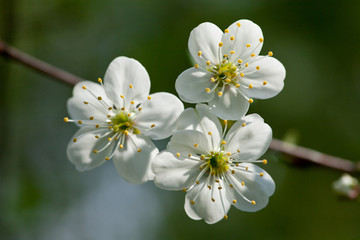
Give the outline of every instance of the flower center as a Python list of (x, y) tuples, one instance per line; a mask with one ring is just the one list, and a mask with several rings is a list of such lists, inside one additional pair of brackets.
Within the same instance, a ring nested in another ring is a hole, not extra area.
[(139, 134), (142, 132), (136, 128), (134, 128), (134, 123), (132, 117), (131, 119), (131, 114), (124, 111), (120, 111), (119, 113), (111, 118), (112, 130), (117, 133), (119, 132), (128, 133), (131, 131), (135, 134)]
[(229, 169), (229, 165), (228, 157), (227, 155), (222, 153), (223, 152), (215, 152), (217, 153), (213, 153), (205, 158), (210, 160), (207, 161), (207, 164), (210, 170), (210, 173), (217, 176), (221, 175), (221, 174)]
[(228, 80), (227, 79), (231, 80), (237, 76), (237, 66), (231, 62), (227, 60), (223, 60), (220, 65), (215, 65), (207, 70), (213, 73), (215, 72), (215, 75), (216, 79), (224, 81)]

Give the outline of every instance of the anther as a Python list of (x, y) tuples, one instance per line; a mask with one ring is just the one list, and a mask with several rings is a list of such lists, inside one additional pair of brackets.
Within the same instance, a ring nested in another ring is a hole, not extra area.
[(225, 145), (226, 143), (225, 139), (224, 141), (223, 139), (221, 142), (221, 145)]
[(93, 120), (95, 118), (92, 116), (88, 118), (91, 120)]
[(263, 38), (259, 38), (259, 42), (262, 43), (264, 41)]
[(248, 101), (249, 103), (253, 103), (253, 99), (251, 97)]
[(137, 152), (141, 152), (142, 150), (143, 149), (138, 149)]
[(149, 96), (146, 98), (149, 100), (151, 100), (151, 97)]
[(235, 166), (238, 167), (239, 165), (239, 163), (236, 163)]
[(221, 188), (223, 187), (218, 187), (219, 190), (223, 189)]
[(268, 54), (270, 57), (273, 56), (273, 52), (271, 51), (269, 51)]
[(98, 82), (101, 83), (102, 83), (102, 79), (100, 78), (98, 78)]
[(248, 167), (244, 168), (247, 170), (245, 171), (248, 171)]
[(218, 96), (222, 96), (224, 94), (222, 92), (218, 92), (217, 94)]
[(99, 95), (98, 100), (102, 100), (102, 97), (100, 96)]
[(155, 124), (153, 124), (152, 123), (151, 128), (155, 127)]
[(123, 148), (123, 145), (121, 144), (118, 146), (121, 148)]
[(248, 67), (250, 65), (247, 63), (246, 62), (245, 67)]
[(235, 87), (238, 88), (240, 87), (240, 84), (236, 84)]
[(195, 203), (195, 201), (190, 201), (190, 202), (193, 206)]
[(125, 135), (128, 135), (129, 133), (128, 129), (127, 131), (126, 129), (124, 132)]
[(261, 162), (263, 162), (263, 164), (267, 164), (267, 160), (265, 159)]
[(237, 26), (240, 27), (242, 25), (239, 23), (237, 23)]
[(229, 152), (227, 152), (226, 155), (231, 156), (231, 153)]
[(194, 66), (196, 69), (200, 67), (198, 66), (200, 65), (196, 64)]
[(228, 216), (226, 215), (224, 215), (224, 220), (227, 220), (228, 218)]
[(77, 142), (77, 138), (75, 138), (74, 137), (73, 142)]
[(264, 173), (260, 173), (259, 176), (262, 177), (264, 176)]
[(98, 124), (94, 127), (99, 128), (100, 126)]
[(240, 73), (240, 76), (243, 77), (244, 77), (244, 73)]
[(252, 46), (250, 44), (246, 44), (246, 47), (250, 48), (248, 47)]
[(87, 89), (85, 86), (82, 86), (82, 87), (84, 90)]
[(202, 55), (202, 51), (198, 51), (198, 56), (201, 56)]
[(177, 153), (176, 156), (179, 157), (180, 157), (180, 153)]
[(210, 88), (206, 88), (205, 90), (206, 92), (210, 92)]
[(227, 120), (223, 120), (224, 124), (227, 124), (229, 122)]
[(263, 85), (266, 85), (267, 83), (267, 81), (265, 81), (264, 80)]
[(230, 51), (230, 54), (234, 54), (236, 52), (234, 51)]
[(190, 154), (188, 154), (189, 159), (192, 155)]
[(235, 187), (231, 184), (229, 184), (230, 188), (231, 188)]
[(242, 64), (240, 63), (244, 62), (240, 59), (238, 59), (238, 63)]
[(198, 144), (194, 144), (194, 147), (198, 147)]
[[(228, 58), (228, 54), (224, 54), (223, 56), (224, 58)], [(226, 60), (223, 60), (223, 64), (224, 62)]]
[(205, 160), (205, 155), (201, 155), (200, 158), (201, 160)]
[(97, 154), (99, 152), (97, 150), (93, 150), (93, 153)]
[(235, 40), (235, 37), (233, 36), (231, 37), (230, 38), (231, 41)]
[(217, 179), (216, 178), (215, 182), (219, 183), (219, 180)]
[(205, 63), (209, 66), (211, 62), (209, 61), (208, 61)]
[(259, 70), (261, 68), (258, 66), (256, 66), (256, 69)]
[(196, 184), (199, 184), (199, 181), (197, 179)]
[(124, 96), (122, 95), (119, 96), (122, 98), (124, 98)]
[(108, 141), (112, 141), (112, 138), (108, 137), (107, 139)]
[(227, 29), (224, 30), (225, 33), (229, 33), (229, 30)]
[(243, 182), (241, 182), (241, 185), (244, 186), (246, 184)]
[(237, 202), (237, 200), (235, 198), (232, 202), (234, 203), (232, 204), (236, 204)]
[(249, 84), (249, 89), (252, 89), (253, 87), (253, 85), (251, 84)]
[(64, 122), (68, 122), (69, 120), (68, 116), (67, 118), (66, 116), (64, 119)]
[(95, 135), (95, 138), (98, 138), (96, 139), (101, 138), (97, 135)]
[(212, 133), (210, 132), (208, 132), (208, 135), (212, 135)]
[(211, 78), (211, 82), (215, 82), (215, 79), (213, 78)]
[(245, 121), (243, 124), (242, 122), (242, 127), (245, 127), (246, 125)]
[(123, 111), (126, 109), (123, 107), (120, 109)]
[(125, 125), (125, 126), (129, 127), (131, 125), (130, 122), (126, 122)]
[(240, 151), (241, 150), (237, 149), (237, 152), (240, 153)]
[(228, 83), (230, 83), (232, 81), (229, 79), (224, 80)]
[(255, 57), (255, 56), (254, 52), (252, 55), (251, 53), (251, 57)]
[(141, 111), (142, 109), (143, 108), (139, 107), (138, 111)]
[(185, 192), (186, 192), (186, 188), (183, 188), (182, 191)]
[(220, 42), (219, 45), (219, 47), (222, 47), (223, 46), (223, 42)]
[(209, 190), (211, 190), (211, 186), (209, 184), (208, 186)]
[(112, 115), (107, 115), (108, 118), (112, 117), (110, 116)]
[(82, 124), (82, 121), (80, 120), (79, 119), (78, 124)]
[(131, 88), (133, 88), (133, 85), (131, 84), (128, 86)]
[(231, 173), (234, 174), (235, 174), (235, 170), (232, 170)]
[(109, 157), (105, 157), (105, 160), (109, 160), (110, 158)]
[(132, 104), (134, 104), (134, 101), (129, 102)]
[(114, 108), (110, 107), (109, 106), (108, 110), (112, 110)]
[(254, 200), (250, 202), (253, 204), (254, 206), (256, 203)]

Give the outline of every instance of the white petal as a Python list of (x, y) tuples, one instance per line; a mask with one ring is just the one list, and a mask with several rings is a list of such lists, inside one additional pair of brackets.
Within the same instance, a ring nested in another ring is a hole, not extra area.
[[(217, 222), (224, 218), (231, 206), (230, 201), (227, 194), (225, 189), (219, 190), (218, 187), (219, 185), (215, 184), (212, 186), (213, 192), (213, 196), (210, 195), (212, 191), (207, 188), (208, 184), (206, 181), (207, 176), (203, 176), (203, 177), (199, 184), (195, 185), (191, 190), (187, 192), (185, 200), (185, 210), (189, 217), (196, 220), (204, 219), (206, 223), (212, 224)], [(215, 200), (215, 202), (211, 201), (212, 196)], [(220, 184), (224, 186), (222, 181), (220, 179)], [(193, 204), (189, 201), (194, 201), (195, 203)]]
[[(235, 170), (235, 174), (227, 174), (227, 178), (234, 187), (233, 192), (234, 196), (237, 201), (234, 205), (239, 209), (244, 211), (253, 212), (257, 211), (265, 207), (268, 203), (269, 197), (274, 193), (275, 189), (275, 184), (273, 180), (269, 174), (265, 171), (254, 164), (247, 163), (245, 164), (240, 164), (239, 167), (248, 167), (248, 171)], [(255, 205), (250, 202), (255, 200)], [(244, 186), (240, 183), (244, 181)], [(261, 172), (263, 175), (259, 176)], [(246, 196), (247, 200), (244, 198)]]
[[(223, 33), (217, 26), (208, 22), (206, 22), (201, 24), (197, 27), (193, 29), (190, 35), (188, 43), (189, 50), (196, 63), (207, 66), (205, 64), (208, 59), (210, 61), (214, 64), (219, 64), (219, 45)], [(197, 55), (200, 50), (202, 53), (201, 58)]]
[(155, 174), (155, 178), (154, 181), (157, 186), (163, 189), (170, 190), (179, 190), (190, 187), (191, 185), (195, 183), (196, 178), (200, 172), (199, 167), (200, 169), (201, 162), (192, 160), (185, 158), (181, 157), (177, 158), (171, 152), (164, 151), (156, 156), (153, 162), (153, 170)]
[(175, 83), (175, 87), (177, 92), (179, 96), (184, 102), (193, 103), (207, 102), (211, 100), (214, 96), (214, 92), (208, 92), (204, 89), (212, 89), (215, 85), (215, 83), (211, 82), (212, 75), (208, 72), (201, 71), (195, 68), (189, 68), (180, 74), (177, 79)]
[[(148, 96), (150, 88), (150, 81), (149, 76), (146, 70), (139, 62), (134, 59), (129, 58), (125, 57), (118, 57), (111, 62), (105, 74), (104, 81), (104, 87), (109, 96), (117, 106), (123, 106), (123, 99), (119, 98), (122, 94), (125, 98), (126, 105), (130, 104), (130, 101), (134, 101), (136, 105), (137, 104), (143, 102), (146, 97)], [(130, 84), (132, 87), (131, 89)]]
[[(71, 117), (71, 118), (79, 120), (87, 120), (91, 117), (94, 117), (94, 121), (98, 120), (105, 121), (107, 120), (107, 111), (108, 113), (107, 105), (108, 107), (113, 104), (108, 98), (105, 92), (103, 87), (99, 84), (93, 82), (87, 81), (83, 81), (76, 84), (73, 90), (73, 97), (69, 99), (67, 103), (68, 111)], [(102, 98), (102, 101), (98, 100), (98, 96)], [(82, 89), (84, 85), (87, 89)]]
[(175, 96), (169, 93), (161, 92), (160, 93), (150, 94), (151, 100), (146, 100), (146, 103), (143, 104), (141, 111), (137, 113), (135, 123), (137, 128), (145, 135), (155, 140), (169, 137), (175, 129), (175, 125), (177, 119), (184, 109), (183, 103)]
[(210, 110), (209, 106), (202, 104), (197, 104), (196, 109), (190, 108), (186, 109), (180, 116), (177, 122), (177, 129), (180, 130), (188, 129), (189, 130), (196, 130), (202, 132), (208, 139), (208, 141), (212, 143), (212, 148), (215, 149), (215, 146), (218, 146), (221, 140), (222, 131), (222, 127), (219, 120), (215, 114)]
[[(226, 151), (231, 153), (235, 153), (234, 158), (243, 161), (251, 161), (256, 160), (262, 156), (268, 148), (270, 144), (272, 137), (272, 131), (269, 125), (267, 125), (259, 115), (255, 114), (251, 114), (243, 118), (235, 123), (231, 128), (225, 138), (226, 143)], [(247, 124), (243, 127), (242, 125), (243, 123)], [(236, 153), (239, 149), (240, 153)]]
[(212, 152), (211, 142), (208, 141), (208, 139), (205, 134), (202, 133), (194, 130), (183, 130), (175, 133), (170, 140), (167, 150), (172, 153), (175, 154), (179, 153), (182, 155), (180, 156), (196, 155), (200, 156), (202, 154), (209, 155), (211, 150)]
[(230, 120), (236, 120), (240, 118), (245, 115), (248, 110), (249, 106), (249, 102), (248, 101), (238, 90), (233, 87), (226, 86), (224, 91), (221, 97), (217, 96), (216, 96), (208, 103), (211, 109), (215, 112), (218, 117), (223, 119)]
[[(73, 138), (69, 143), (67, 149), (67, 155), (70, 161), (75, 165), (76, 169), (80, 171), (84, 171), (92, 169), (102, 164), (106, 161), (104, 157), (109, 157), (111, 153), (114, 148), (114, 144), (112, 143), (103, 151), (99, 152), (96, 154), (92, 151), (102, 149), (108, 142), (107, 137), (97, 138), (94, 136), (101, 136), (109, 131), (108, 129), (95, 129), (91, 127), (83, 127), (76, 132)], [(75, 143), (73, 139), (77, 139)]]
[[(151, 168), (151, 164), (153, 159), (156, 155), (158, 153), (158, 149), (156, 147), (148, 137), (141, 135), (132, 134), (127, 136), (127, 137), (124, 149), (120, 149), (115, 154), (113, 158), (114, 165), (121, 176), (130, 183), (137, 184), (143, 183), (150, 180), (153, 180), (154, 174)], [(142, 151), (138, 152), (139, 148)], [(129, 139), (130, 137), (133, 142)]]
[[(256, 59), (256, 61), (250, 64), (246, 72), (244, 72), (245, 76), (241, 81), (240, 85), (246, 87), (241, 90), (246, 93), (247, 96), (260, 99), (265, 99), (270, 98), (275, 96), (283, 89), (284, 85), (284, 80), (286, 73), (284, 66), (276, 59), (271, 57), (261, 56)], [(251, 84), (254, 87), (249, 90), (248, 86)], [(259, 67), (259, 70), (256, 70), (256, 67)], [(248, 75), (247, 72), (251, 72)]]
[[(238, 20), (228, 27), (229, 33), (225, 33), (222, 38), (222, 40), (224, 43), (223, 49), (223, 54), (227, 54), (230, 56), (229, 60), (233, 62), (239, 59), (243, 60), (245, 62), (251, 58), (252, 53), (257, 56), (261, 50), (263, 44), (258, 40), (263, 37), (263, 35), (260, 27), (256, 24), (249, 20)], [(235, 53), (231, 55), (230, 51), (234, 51)], [(235, 40), (231, 40), (231, 37), (235, 37)], [(240, 27), (238, 27), (237, 23), (240, 23)], [(250, 47), (246, 47), (249, 43)]]

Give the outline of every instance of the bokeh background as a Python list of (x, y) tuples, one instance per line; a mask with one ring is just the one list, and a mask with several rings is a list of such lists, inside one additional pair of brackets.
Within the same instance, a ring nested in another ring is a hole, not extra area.
[[(238, 19), (250, 19), (262, 27), (265, 39), (263, 53), (272, 50), (275, 57), (285, 65), (287, 72), (285, 88), (277, 97), (264, 101), (256, 100), (250, 111), (259, 113), (273, 129), (275, 138), (296, 140), (298, 144), (355, 161), (360, 157), (360, 77), (358, 73), (360, 66), (360, 14), (360, 1), (316, 0), (199, 0), (195, 1), (173, 0), (101, 0), (0, 0), (0, 38), (28, 53), (86, 79), (93, 80), (103, 76), (108, 65), (114, 57), (124, 55), (139, 60), (149, 72), (152, 82), (151, 92), (165, 91), (175, 93), (174, 83), (177, 76), (191, 65), (187, 51), (187, 43), (190, 31), (200, 23), (210, 21), (224, 29)], [(76, 130), (76, 126), (63, 123), (63, 117), (67, 116), (66, 101), (72, 94), (72, 88), (14, 62), (0, 57), (0, 239), (20, 240), (131, 239), (344, 239), (360, 239), (360, 202), (338, 199), (330, 185), (341, 176), (341, 172), (307, 164), (295, 165), (281, 154), (269, 151), (266, 155), (270, 162), (266, 167), (278, 186), (267, 208), (255, 213), (247, 213), (231, 208), (228, 220), (211, 225), (189, 219), (183, 209), (184, 192), (168, 192), (156, 188), (152, 182), (141, 185), (132, 185), (124, 181), (117, 173), (111, 162), (89, 172), (78, 173), (67, 159), (65, 151), (68, 142)]]

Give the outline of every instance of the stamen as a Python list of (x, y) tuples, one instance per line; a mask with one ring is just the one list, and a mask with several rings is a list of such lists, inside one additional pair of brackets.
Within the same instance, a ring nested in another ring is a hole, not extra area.
[(264, 80), (263, 85), (266, 85), (267, 83), (267, 81), (265, 81)]
[(269, 51), (268, 54), (268, 56), (272, 57), (273, 56), (273, 52), (271, 51)]
[(253, 103), (253, 99), (251, 97), (248, 101), (249, 103)]
[(198, 66), (200, 65), (196, 64), (194, 66), (196, 69), (200, 67)]
[(102, 83), (103, 82), (101, 78), (98, 78), (98, 81), (101, 85)]
[(227, 29), (224, 30), (225, 33), (229, 33), (229, 30)]
[(64, 122), (68, 122), (69, 120), (68, 116), (67, 118), (66, 116), (64, 119)]
[(77, 142), (77, 138), (75, 138), (74, 137), (73, 142)]
[(249, 89), (252, 89), (253, 87), (253, 85), (251, 84), (249, 84)]
[(222, 47), (223, 46), (223, 42), (220, 42), (219, 45), (219, 47)]
[(201, 56), (202, 55), (202, 51), (198, 51), (198, 56)]
[(259, 42), (262, 43), (264, 41), (263, 38), (259, 38)]
[(133, 86), (131, 83), (129, 86), (132, 90)]
[(262, 159), (263, 164), (267, 164), (267, 160), (265, 158), (263, 161)]
[(260, 70), (260, 67), (258, 66), (255, 67), (257, 68), (255, 69)]
[(252, 46), (250, 44), (246, 44), (246, 47), (250, 48), (248, 47)]
[(231, 37), (230, 38), (231, 41), (235, 40), (235, 37), (233, 36)]

